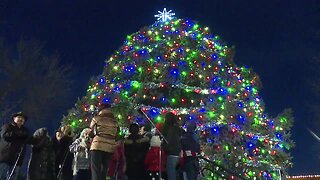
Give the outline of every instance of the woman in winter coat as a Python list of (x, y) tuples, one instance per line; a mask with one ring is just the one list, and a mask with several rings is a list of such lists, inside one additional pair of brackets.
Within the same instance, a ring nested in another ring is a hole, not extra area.
[(116, 148), (116, 137), (118, 133), (118, 127), (117, 122), (112, 112), (110, 105), (106, 104), (99, 107), (99, 111), (97, 116), (93, 117), (90, 126), (92, 133), (93, 138), (92, 143), (90, 148), (91, 154), (91, 174), (92, 180), (105, 180), (106, 178), (108, 166), (114, 152)]
[(90, 139), (89, 134), (91, 130), (89, 129), (91, 128), (86, 128), (82, 130), (82, 131), (79, 138), (78, 138), (69, 146), (70, 150), (70, 152), (74, 154), (72, 170), (73, 168), (73, 179), (76, 180), (87, 180), (91, 178), (90, 169), (90, 159), (89, 155), (90, 145)]
[(54, 180), (56, 179), (55, 174), (55, 169), (54, 160), (55, 162), (54, 156), (53, 145), (46, 128), (41, 128), (37, 130), (36, 130), (34, 134), (33, 135), (33, 139), (32, 152), (28, 167), (28, 180)]
[(181, 150), (181, 143), (180, 138), (183, 130), (179, 127), (178, 120), (176, 115), (170, 112), (165, 115), (165, 121), (163, 127), (163, 134), (167, 141), (164, 145), (167, 156), (166, 163), (167, 176), (168, 180), (176, 180), (177, 173), (176, 172), (176, 167), (178, 166), (179, 158)]
[[(164, 172), (165, 174), (166, 157), (165, 152), (163, 148), (159, 148), (161, 147), (161, 141), (159, 137), (160, 136), (152, 136), (150, 143), (150, 148), (145, 157), (144, 161), (144, 165), (146, 172), (146, 180), (156, 180), (160, 179), (160, 157), (161, 155), (161, 177), (163, 180), (165, 176)], [(160, 150), (161, 150), (161, 154), (160, 155)]]
[(135, 123), (130, 125), (129, 130), (130, 134), (125, 141), (124, 147), (125, 149), (126, 163), (127, 165), (126, 174), (129, 180), (142, 180), (145, 174), (144, 167), (144, 159), (147, 152), (149, 148), (149, 138), (145, 136), (139, 134), (139, 125)]

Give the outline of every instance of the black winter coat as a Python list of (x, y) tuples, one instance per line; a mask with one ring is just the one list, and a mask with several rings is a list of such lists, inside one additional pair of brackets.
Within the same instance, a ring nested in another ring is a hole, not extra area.
[(21, 152), (21, 148), (23, 148), (22, 151), (21, 155), (17, 164), (18, 166), (22, 165), (26, 150), (25, 146), (28, 141), (31, 137), (27, 128), (23, 127), (23, 125), (20, 129), (14, 122), (12, 123), (3, 125), (1, 128), (0, 152), (0, 162), (5, 163), (8, 165), (13, 166), (18, 156), (19, 152)]
[(53, 143), (54, 149), (53, 147), (56, 156), (55, 157), (55, 168), (56, 174), (57, 176), (60, 169), (60, 168), (63, 164), (62, 172), (63, 176), (72, 177), (72, 168), (73, 154), (69, 152), (69, 147), (72, 143), (73, 141), (72, 137), (65, 136), (59, 141), (54, 138)]
[(180, 127), (176, 126), (169, 126), (163, 133), (164, 136), (168, 142), (169, 143), (164, 143), (165, 150), (167, 155), (169, 155), (180, 156), (181, 148), (181, 136), (183, 131)]
[(127, 169), (126, 170), (126, 174), (129, 178), (130, 179), (139, 179), (143, 178), (145, 172), (144, 167), (144, 159), (147, 152), (150, 146), (148, 137), (144, 137), (141, 135), (132, 135), (131, 133), (125, 141), (124, 147), (125, 151)]
[(41, 132), (41, 128), (35, 132), (34, 136), (34, 145), (33, 143), (31, 158), (29, 162), (28, 179), (31, 180), (52, 180), (56, 179), (55, 174), (55, 158), (52, 141), (51, 141), (50, 137), (48, 137), (46, 131), (45, 133)]
[(189, 150), (193, 152), (200, 153), (200, 146), (199, 141), (194, 133), (195, 132), (185, 132), (182, 136), (181, 138), (182, 150)]

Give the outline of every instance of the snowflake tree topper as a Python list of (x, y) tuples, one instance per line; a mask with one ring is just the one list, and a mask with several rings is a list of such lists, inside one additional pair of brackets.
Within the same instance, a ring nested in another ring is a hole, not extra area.
[(156, 20), (164, 22), (168, 20), (171, 20), (175, 14), (176, 13), (171, 12), (172, 10), (167, 11), (165, 7), (162, 12), (160, 11), (157, 12), (160, 13), (156, 15), (153, 17), (159, 18)]

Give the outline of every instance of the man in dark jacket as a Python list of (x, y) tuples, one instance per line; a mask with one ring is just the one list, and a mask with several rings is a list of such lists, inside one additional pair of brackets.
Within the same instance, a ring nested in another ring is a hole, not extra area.
[(140, 131), (139, 133), (145, 137), (148, 137), (150, 141), (153, 135), (151, 131), (152, 128), (150, 124), (148, 123), (146, 123), (142, 125), (141, 124)]
[[(23, 162), (24, 157), (26, 148), (25, 147), (27, 142), (31, 137), (27, 128), (23, 126), (26, 120), (27, 120), (27, 116), (21, 112), (13, 114), (12, 118), (13, 122), (6, 124), (1, 127), (1, 131), (0, 152), (0, 179), (6, 180), (10, 174), (12, 169), (15, 167), (15, 171), (10, 180), (16, 180), (18, 177), (20, 168)], [(16, 167), (15, 165), (16, 162)]]

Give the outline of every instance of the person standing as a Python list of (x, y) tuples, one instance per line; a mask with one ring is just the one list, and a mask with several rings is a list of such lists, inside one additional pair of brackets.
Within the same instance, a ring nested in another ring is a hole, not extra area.
[(71, 126), (67, 125), (60, 127), (60, 131), (56, 132), (56, 135), (57, 141), (54, 141), (54, 146), (56, 157), (56, 165), (57, 171), (56, 169), (57, 174), (56, 175), (58, 180), (72, 180), (73, 177), (72, 172), (72, 165), (73, 157), (69, 150), (69, 147), (73, 141), (73, 135)]
[(141, 125), (140, 130), (139, 134), (140, 132), (140, 134), (149, 138), (150, 141), (153, 135), (151, 131), (151, 129), (152, 129), (150, 124), (148, 123), (144, 123), (146, 124)]
[(126, 173), (128, 180), (142, 180), (145, 174), (144, 165), (144, 159), (149, 147), (149, 138), (140, 134), (139, 133), (139, 125), (135, 123), (134, 123), (129, 126), (129, 129), (130, 135), (125, 139), (124, 150), (126, 158), (126, 162), (127, 166)]
[(14, 172), (11, 178), (13, 180), (18, 179), (19, 174), (21, 165), (22, 165), (26, 150), (26, 144), (31, 137), (28, 129), (24, 125), (28, 118), (24, 113), (19, 112), (12, 115), (13, 122), (6, 124), (1, 127), (1, 131), (0, 152), (0, 179), (6, 180), (14, 167)]
[(46, 128), (41, 128), (37, 130), (36, 130), (33, 136), (32, 152), (30, 160), (28, 166), (28, 180), (56, 180), (55, 171), (55, 160), (54, 156), (53, 145)]
[(167, 143), (164, 143), (165, 151), (167, 155), (166, 163), (167, 179), (170, 180), (176, 180), (177, 178), (176, 168), (177, 168), (179, 162), (179, 158), (181, 150), (181, 142), (180, 138), (182, 133), (182, 129), (179, 126), (177, 116), (171, 112), (170, 112), (165, 115), (165, 121), (163, 127), (163, 133), (164, 137), (167, 141)]
[(199, 164), (197, 156), (200, 152), (200, 147), (199, 140), (195, 132), (196, 128), (196, 123), (193, 121), (188, 121), (186, 124), (186, 131), (182, 136), (181, 140), (183, 156), (183, 160), (184, 164), (183, 169), (187, 176), (188, 180), (196, 180), (198, 176), (199, 170)]
[(109, 164), (107, 175), (111, 178), (111, 180), (127, 180), (125, 172), (126, 170), (126, 160), (124, 150), (124, 136), (120, 136), (120, 134), (116, 141), (117, 145), (117, 146), (112, 158), (112, 159)]
[(90, 149), (91, 153), (91, 174), (92, 180), (105, 180), (109, 163), (115, 150), (116, 146), (116, 137), (119, 129), (117, 123), (111, 110), (111, 106), (106, 104), (99, 107), (99, 111), (97, 116), (93, 117), (90, 126), (93, 136), (93, 138)]
[[(144, 165), (146, 172), (146, 180), (156, 180), (160, 179), (160, 170), (161, 172), (161, 178), (164, 179), (165, 175), (166, 156), (164, 151), (165, 150), (161, 148), (161, 141), (159, 136), (152, 136), (152, 137), (150, 141), (150, 148), (147, 153), (144, 160)], [(161, 159), (161, 163), (160, 161)], [(160, 166), (161, 164), (161, 168)]]
[(90, 158), (89, 153), (91, 140), (90, 139), (89, 134), (91, 130), (88, 128), (86, 128), (82, 130), (82, 131), (79, 138), (78, 138), (69, 146), (70, 152), (74, 154), (73, 163), (73, 180), (88, 180), (91, 178), (90, 171)]
[(55, 168), (54, 168), (55, 170), (55, 174), (56, 178), (59, 172), (59, 160), (61, 158), (57, 156), (61, 156), (60, 149), (60, 141), (62, 137), (62, 133), (60, 129), (59, 128), (56, 132), (55, 130), (55, 135), (52, 137), (53, 149), (55, 156)]

